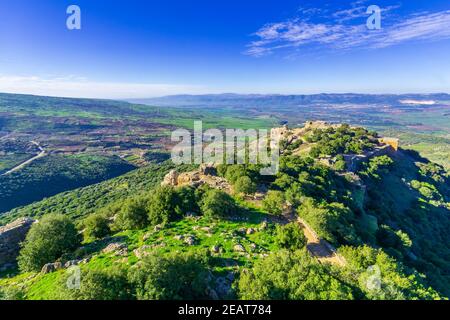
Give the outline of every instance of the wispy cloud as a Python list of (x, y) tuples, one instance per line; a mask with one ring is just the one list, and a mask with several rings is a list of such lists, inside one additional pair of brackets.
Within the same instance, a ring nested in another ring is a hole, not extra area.
[(116, 99), (129, 98), (145, 98), (168, 95), (186, 93), (201, 93), (205, 91), (205, 88), (196, 86), (165, 84), (131, 83), (103, 82), (98, 82), (75, 76), (59, 76), (51, 77), (29, 76), (0, 75), (0, 92), (56, 96), (71, 97), (100, 98)]
[[(278, 51), (292, 49), (299, 50), (309, 48), (318, 48), (344, 50), (359, 48), (366, 48), (371, 49), (387, 47), (410, 41), (435, 41), (445, 39), (450, 39), (450, 10), (432, 13), (426, 12), (416, 13), (403, 18), (394, 18), (387, 21), (386, 13), (398, 9), (398, 5), (382, 8), (383, 15), (382, 30), (368, 30), (364, 18), (369, 16), (366, 12), (367, 8), (362, 0), (352, 4), (351, 8), (334, 12), (328, 15), (325, 21), (315, 22), (308, 16), (275, 23), (270, 23), (265, 25), (252, 35), (258, 38), (248, 44), (245, 54), (256, 57), (268, 55)], [(313, 12), (311, 8), (306, 12)], [(359, 19), (357, 23), (353, 21)]]

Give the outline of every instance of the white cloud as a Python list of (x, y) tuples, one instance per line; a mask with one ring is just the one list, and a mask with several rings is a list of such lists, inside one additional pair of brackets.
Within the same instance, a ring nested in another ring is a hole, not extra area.
[(45, 78), (36, 76), (22, 76), (0, 75), (0, 92), (9, 93), (13, 93), (67, 97), (104, 98), (111, 99), (134, 98), (145, 98), (168, 95), (187, 93), (200, 93), (204, 91), (204, 88), (197, 86), (162, 84), (132, 83), (104, 82), (96, 82), (74, 76)]
[[(328, 22), (312, 22), (310, 18), (296, 18), (281, 22), (266, 24), (253, 35), (259, 38), (248, 45), (245, 54), (257, 57), (267, 55), (279, 50), (289, 48), (321, 47), (327, 49), (338, 49), (345, 50), (357, 48), (366, 48), (371, 49), (387, 47), (410, 41), (434, 41), (446, 39), (450, 39), (450, 10), (433, 13), (423, 12), (387, 23), (386, 19), (381, 21), (383, 26), (381, 30), (368, 30), (365, 23), (348, 23), (348, 21), (364, 16), (369, 17), (364, 6), (355, 6), (356, 2), (352, 8), (336, 12), (329, 17)], [(387, 12), (398, 8), (398, 6), (390, 6), (381, 10)]]

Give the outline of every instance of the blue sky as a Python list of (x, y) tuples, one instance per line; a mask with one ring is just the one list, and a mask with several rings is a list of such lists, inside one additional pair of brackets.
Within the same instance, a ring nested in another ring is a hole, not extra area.
[[(352, 1), (230, 0), (226, 1), (180, 0), (125, 1), (87, 0), (17, 0), (0, 2), (0, 92), (27, 93), (60, 96), (113, 98), (138, 98), (187, 93), (193, 94), (230, 92), (243, 93), (276, 93), (301, 94), (329, 92), (394, 93), (417, 92), (450, 92), (450, 4), (448, 0), (409, 1), (360, 0)], [(82, 30), (68, 30), (66, 26), (66, 9), (73, 3), (81, 8)], [(371, 5), (378, 5), (382, 10), (382, 30), (368, 30), (365, 23), (369, 16), (365, 10)]]

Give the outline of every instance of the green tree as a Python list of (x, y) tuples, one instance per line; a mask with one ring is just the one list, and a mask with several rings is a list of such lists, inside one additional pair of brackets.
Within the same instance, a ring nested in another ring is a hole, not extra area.
[(252, 181), (250, 177), (246, 176), (241, 176), (243, 177), (238, 178), (234, 184), (234, 191), (239, 194), (251, 194), (256, 192), (257, 188), (256, 184)]
[(148, 218), (147, 209), (148, 199), (145, 197), (139, 196), (141, 197), (136, 197), (127, 199), (123, 204), (122, 208), (117, 216), (115, 221), (114, 226), (116, 230), (137, 230), (145, 228), (148, 224)]
[(160, 256), (152, 254), (144, 258), (141, 263), (134, 266), (129, 272), (129, 279), (135, 289), (137, 299), (142, 300), (184, 300), (207, 299), (206, 290), (208, 286), (209, 271), (205, 259), (198, 256), (192, 253), (178, 253), (174, 252), (164, 256)]
[(118, 267), (101, 270), (90, 269), (81, 274), (80, 288), (75, 290), (73, 289), (67, 289), (67, 285), (66, 285), (68, 278), (64, 277), (60, 284), (62, 295), (61, 299), (70, 300), (134, 300), (132, 286), (128, 283), (127, 272), (123, 269)]
[(211, 218), (225, 218), (230, 216), (236, 213), (237, 209), (236, 205), (232, 197), (226, 193), (220, 190), (215, 189), (211, 189), (204, 194), (201, 205), (201, 210), (204, 215)]
[(303, 248), (307, 245), (307, 240), (301, 228), (297, 223), (293, 222), (283, 226), (277, 226), (276, 237), (276, 241), (277, 245), (285, 249), (292, 250), (298, 250)]
[(263, 209), (269, 213), (272, 214), (276, 215), (280, 215), (283, 213), (283, 209), (286, 203), (286, 201), (284, 193), (280, 191), (270, 190), (267, 194), (263, 201)]
[(233, 186), (239, 178), (247, 175), (247, 171), (244, 165), (231, 165), (227, 167), (227, 172), (226, 170), (225, 178), (229, 181), (227, 182), (231, 183)]
[(110, 224), (110, 220), (105, 215), (101, 213), (97, 213), (92, 215), (88, 217), (83, 221), (84, 231), (84, 235), (85, 239), (99, 239), (103, 238), (111, 233)]
[(397, 262), (380, 249), (375, 249), (368, 246), (353, 247), (345, 246), (339, 249), (340, 254), (344, 257), (347, 263), (341, 271), (344, 277), (349, 281), (360, 287), (367, 299), (382, 300), (440, 299), (439, 294), (434, 290), (425, 286), (421, 277), (417, 273), (407, 272), (403, 265)]
[(34, 224), (27, 235), (18, 259), (19, 266), (22, 271), (40, 271), (45, 264), (54, 262), (64, 254), (69, 253), (74, 250), (80, 245), (81, 239), (75, 226), (69, 218), (63, 215), (56, 214), (52, 214), (43, 217), (39, 223)]
[(242, 272), (238, 284), (238, 294), (240, 299), (247, 300), (344, 300), (353, 299), (352, 289), (348, 286), (332, 275), (327, 266), (322, 265), (315, 261), (309, 255), (305, 250), (292, 251), (280, 250), (266, 258), (257, 261), (252, 269)]
[(154, 190), (148, 205), (148, 215), (149, 221), (151, 225), (165, 224), (171, 221), (174, 221), (182, 217), (182, 213), (180, 209), (179, 199), (176, 192), (174, 188), (167, 186), (162, 186)]

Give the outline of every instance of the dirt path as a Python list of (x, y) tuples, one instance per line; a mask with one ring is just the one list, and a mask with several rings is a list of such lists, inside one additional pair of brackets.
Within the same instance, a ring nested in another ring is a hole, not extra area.
[(302, 228), (307, 239), (307, 247), (308, 251), (322, 263), (329, 263), (340, 266), (344, 266), (346, 263), (344, 258), (338, 254), (334, 248), (326, 241), (318, 237), (318, 236), (306, 222), (300, 218), (298, 218), (298, 223)]
[(39, 148), (40, 152), (40, 153), (32, 158), (29, 159), (3, 174), (1, 175), (4, 176), (10, 174), (19, 170), (28, 165), (34, 161), (45, 156), (46, 155), (46, 151), (40, 146), (38, 142), (32, 141), (30, 142), (34, 144)]

